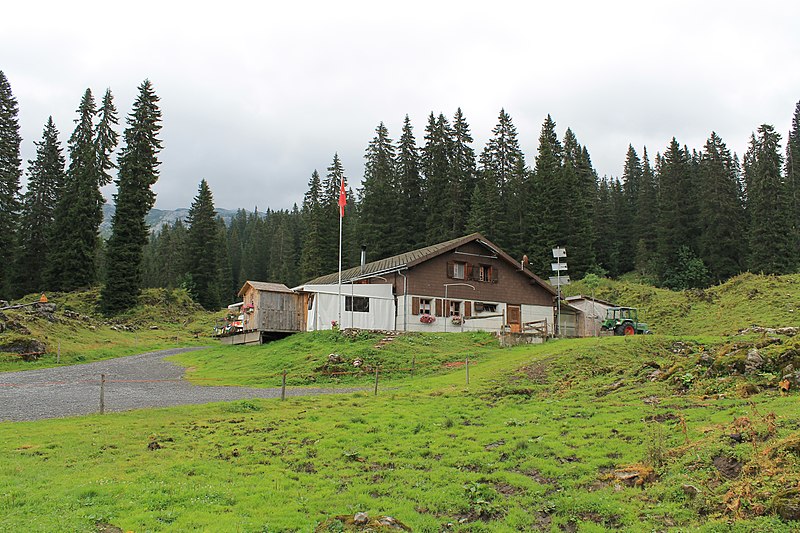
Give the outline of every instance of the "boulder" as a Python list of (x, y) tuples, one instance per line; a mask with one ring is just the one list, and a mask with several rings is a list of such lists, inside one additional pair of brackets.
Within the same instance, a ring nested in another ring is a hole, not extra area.
[(800, 520), (800, 489), (794, 488), (776, 493), (771, 502), (773, 510), (784, 520)]
[(765, 364), (765, 361), (758, 350), (752, 347), (747, 353), (745, 361), (745, 374), (751, 374), (756, 373), (762, 370)]
[(36, 339), (18, 339), (0, 346), (0, 352), (7, 352), (20, 354), (24, 360), (28, 361), (37, 359), (39, 355), (45, 353), (47, 348), (46, 344)]
[(369, 522), (369, 518), (367, 513), (363, 512), (359, 512), (354, 515), (353, 519), (353, 523), (356, 525), (365, 525)]

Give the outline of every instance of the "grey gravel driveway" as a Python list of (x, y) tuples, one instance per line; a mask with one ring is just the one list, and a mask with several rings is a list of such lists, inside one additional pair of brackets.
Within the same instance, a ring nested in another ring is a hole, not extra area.
[[(105, 411), (124, 411), (133, 409), (195, 404), (253, 398), (280, 398), (280, 388), (252, 388), (225, 386), (195, 386), (183, 379), (184, 368), (163, 359), (169, 355), (203, 348), (183, 348), (158, 351), (85, 364), (17, 372), (0, 373), (0, 421), (18, 421), (65, 417), (99, 412), (100, 398), (100, 376), (105, 373), (104, 396)], [(286, 396), (296, 396), (352, 392), (361, 389), (287, 388)]]

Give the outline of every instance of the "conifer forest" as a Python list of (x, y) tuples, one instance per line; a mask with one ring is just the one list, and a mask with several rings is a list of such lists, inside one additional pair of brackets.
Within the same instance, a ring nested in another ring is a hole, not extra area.
[[(676, 289), (710, 286), (744, 271), (783, 274), (800, 270), (800, 101), (793, 111), (790, 132), (779, 132), (769, 124), (754, 125), (745, 154), (733, 154), (711, 124), (704, 146), (685, 146), (677, 136), (650, 147), (628, 145), (621, 176), (599, 176), (593, 167), (589, 147), (580, 143), (580, 133), (544, 116), (536, 154), (524, 154), (511, 114), (501, 109), (486, 146), (476, 147), (466, 114), (459, 108), (450, 116), (430, 113), (424, 126), (414, 126), (406, 115), (401, 132), (391, 132), (379, 122), (365, 151), (364, 176), (350, 176), (336, 153), (327, 168), (309, 169), (306, 193), (292, 209), (240, 210), (228, 225), (216, 216), (212, 189), (200, 175), (187, 220), (150, 229), (144, 219), (157, 200), (151, 188), (159, 178), (162, 116), (154, 85), (145, 79), (130, 112), (121, 120), (110, 89), (97, 99), (89, 88), (79, 99), (74, 125), (65, 147), (52, 117), (46, 122), (23, 177), (18, 105), (10, 82), (0, 70), (0, 265), (0, 299), (10, 300), (26, 294), (100, 286), (102, 310), (111, 315), (134, 307), (139, 290), (146, 287), (184, 287), (208, 310), (232, 303), (245, 280), (281, 282), (291, 287), (338, 269), (339, 189), (343, 179), (348, 196), (343, 221), (343, 268), (357, 265), (362, 244), (370, 261), (479, 231), (518, 260), (527, 255), (534, 273), (547, 277), (553, 246), (569, 249), (569, 273), (576, 280), (588, 273), (614, 277), (630, 273), (658, 286)], [(103, 204), (115, 204), (111, 235), (106, 240), (99, 235)], [(112, 198), (104, 198), (100, 188), (114, 181), (117, 188)]]

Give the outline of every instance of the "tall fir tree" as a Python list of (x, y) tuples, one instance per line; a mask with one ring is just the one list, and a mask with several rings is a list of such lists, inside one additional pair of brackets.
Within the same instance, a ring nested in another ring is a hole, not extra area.
[(425, 240), (427, 218), (424, 211), (420, 162), (420, 156), (410, 119), (406, 114), (404, 121), (401, 136), (398, 144), (397, 159), (397, 186), (398, 206), (397, 220), (399, 233), (398, 246), (406, 251), (419, 247)]
[[(158, 135), (161, 128), (161, 111), (158, 106), (159, 99), (148, 79), (139, 86), (139, 94), (127, 119), (127, 127), (124, 133), (125, 146), (119, 154), (119, 173), (115, 198), (116, 209), (112, 221), (112, 234), (108, 242), (106, 259), (107, 273), (106, 282), (101, 292), (101, 307), (106, 313), (114, 314), (130, 309), (136, 305), (141, 286), (141, 265), (143, 249), (148, 239), (148, 229), (145, 218), (155, 204), (155, 194), (151, 189), (158, 179), (158, 152), (163, 148)], [(96, 137), (98, 145), (96, 152), (101, 157), (99, 166), (101, 171), (112, 163), (101, 160), (110, 147), (116, 144), (109, 132), (113, 131), (109, 125), (104, 125), (107, 113), (105, 109), (111, 102), (107, 91)]]
[(786, 180), (782, 176), (783, 159), (780, 150), (780, 136), (771, 125), (764, 124), (752, 135), (748, 149), (744, 157), (744, 170), (749, 228), (749, 268), (753, 271), (759, 271), (771, 274), (783, 274), (793, 271), (796, 252), (792, 236), (792, 225), (790, 213), (790, 198)]
[(306, 230), (301, 254), (300, 267), (303, 279), (312, 279), (327, 273), (325, 269), (324, 258), (319, 251), (325, 248), (323, 226), (325, 222), (321, 180), (318, 172), (314, 170), (308, 184), (308, 189), (304, 197), (302, 212)]
[[(18, 115), (18, 103), (12, 92), (10, 84), (3, 71), (0, 69), (0, 256), (7, 258), (16, 257), (15, 244), (16, 224), (20, 206), (19, 194), (21, 174), (20, 138)], [(6, 260), (0, 261), (0, 298), (10, 298), (12, 287), (12, 273), (11, 268), (13, 261)]]
[(451, 237), (455, 238), (464, 234), (471, 207), (472, 195), (477, 183), (476, 154), (472, 147), (473, 139), (469, 125), (459, 107), (454, 116), (451, 130), (450, 155), (450, 218), (452, 226), (450, 233)]
[(636, 211), (634, 216), (634, 220), (637, 238), (635, 252), (635, 268), (640, 274), (655, 280), (656, 273), (655, 258), (657, 243), (657, 214), (658, 196), (656, 178), (649, 161), (646, 146), (641, 159), (642, 169), (641, 179), (637, 193)]
[(791, 129), (787, 140), (785, 170), (785, 177), (790, 199), (790, 211), (792, 215), (791, 223), (795, 254), (794, 255), (795, 269), (800, 268), (800, 100), (796, 106), (792, 121)]
[(495, 188), (497, 212), (490, 215), (497, 218), (495, 233), (491, 238), (515, 257), (527, 252), (525, 243), (526, 223), (529, 219), (526, 202), (529, 197), (529, 181), (525, 165), (524, 155), (520, 148), (516, 129), (510, 116), (505, 110), (501, 108), (497, 124), (493, 129), (491, 136), (480, 156), (480, 171), (481, 187), (486, 195), (492, 195)]
[(376, 134), (366, 150), (365, 175), (361, 192), (361, 214), (362, 230), (367, 247), (376, 258), (388, 257), (402, 251), (397, 227), (401, 225), (396, 223), (396, 170), (395, 163), (396, 157), (395, 148), (382, 121), (376, 129)]
[(744, 225), (744, 211), (740, 191), (740, 172), (738, 162), (718, 135), (712, 132), (703, 149), (698, 167), (699, 216), (701, 224), (698, 253), (708, 267), (710, 275), (714, 281), (720, 282), (743, 271), (746, 267), (745, 241), (741, 238)]
[(20, 227), (26, 229), (19, 232), (19, 254), (16, 261), (16, 295), (26, 294), (44, 289), (44, 275), (49, 256), (53, 226), (55, 205), (65, 183), (65, 160), (59, 139), (59, 134), (51, 115), (44, 127), (41, 141), (36, 143), (36, 158), (28, 162), (28, 181), (27, 190), (23, 198), (20, 220)]
[(430, 244), (450, 239), (452, 235), (452, 218), (453, 208), (451, 204), (450, 183), (450, 171), (452, 140), (452, 131), (448, 119), (442, 114), (437, 117), (430, 113), (425, 132), (425, 143), (421, 152), (421, 163), (424, 176), (424, 210), (427, 215), (426, 220), (426, 236), (424, 244)]
[(662, 282), (668, 279), (678, 279), (677, 273), (680, 268), (679, 259), (685, 255), (679, 256), (678, 252), (685, 246), (696, 255), (699, 230), (697, 215), (698, 196), (693, 173), (692, 155), (673, 138), (664, 154), (658, 169), (659, 193), (657, 256), (659, 276)]
[(640, 236), (637, 224), (639, 196), (643, 186), (643, 169), (641, 161), (633, 146), (629, 144), (623, 169), (622, 179), (622, 188), (624, 199), (624, 211), (621, 215), (621, 230), (617, 238), (622, 241), (621, 248), (633, 252), (622, 255), (620, 268), (624, 271), (629, 271), (635, 269), (635, 254)]
[(561, 204), (554, 199), (560, 193), (563, 175), (562, 162), (563, 156), (562, 147), (555, 130), (556, 124), (548, 113), (543, 123), (540, 134), (538, 152), (536, 157), (527, 210), (530, 222), (527, 232), (527, 252), (531, 259), (535, 271), (543, 275), (548, 273), (553, 247), (564, 243), (565, 235), (558, 235), (559, 221), (565, 214), (559, 209)]
[(207, 310), (217, 310), (221, 307), (222, 297), (220, 293), (220, 269), (219, 252), (220, 248), (213, 196), (206, 180), (202, 179), (199, 186), (197, 195), (194, 199), (189, 211), (187, 220), (189, 225), (187, 237), (188, 269), (190, 289), (194, 298)]
[(596, 176), (587, 150), (580, 145), (574, 133), (568, 128), (564, 134), (561, 190), (557, 193), (568, 200), (561, 204), (562, 215), (559, 219), (559, 228), (558, 235), (563, 235), (562, 244), (568, 249), (570, 274), (581, 279), (595, 263), (594, 246), (594, 229), (593, 216), (596, 185)]
[(99, 222), (97, 212), (98, 207), (102, 205), (102, 197), (97, 187), (98, 181), (98, 167), (93, 136), (94, 132), (93, 122), (97, 109), (91, 90), (86, 89), (77, 111), (78, 115), (75, 128), (68, 143), (70, 161), (64, 188), (56, 206), (54, 217), (53, 249), (47, 271), (48, 286), (52, 289), (67, 291), (91, 285), (96, 280), (96, 266), (95, 261)]

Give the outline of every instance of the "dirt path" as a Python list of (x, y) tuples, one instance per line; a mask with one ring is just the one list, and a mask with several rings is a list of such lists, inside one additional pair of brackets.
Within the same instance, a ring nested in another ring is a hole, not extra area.
[[(105, 373), (104, 402), (106, 411), (123, 411), (135, 409), (206, 403), (251, 398), (275, 398), (280, 396), (280, 388), (253, 388), (222, 386), (194, 386), (184, 379), (184, 368), (163, 359), (169, 355), (203, 348), (183, 348), (159, 351), (85, 364), (0, 374), (0, 421), (18, 421), (65, 417), (99, 412), (100, 386), (100, 375)], [(287, 389), (286, 396), (298, 396), (352, 392), (360, 389)]]

